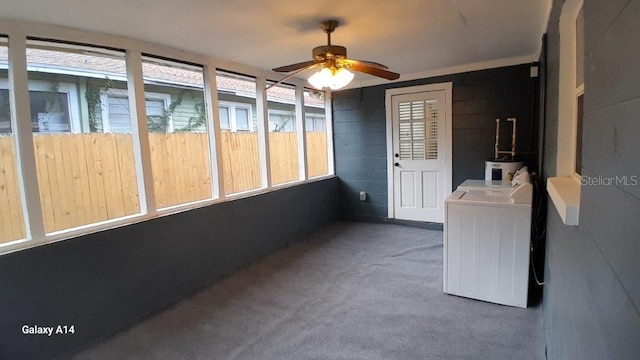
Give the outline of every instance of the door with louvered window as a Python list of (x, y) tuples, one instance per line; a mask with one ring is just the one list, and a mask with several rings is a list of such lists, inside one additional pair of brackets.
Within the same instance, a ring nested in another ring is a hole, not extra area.
[(447, 167), (446, 161), (445, 130), (445, 105), (446, 95), (444, 90), (395, 95), (391, 97), (392, 110), (393, 138), (394, 213), (396, 218), (417, 221), (444, 222), (444, 213), (445, 183)]

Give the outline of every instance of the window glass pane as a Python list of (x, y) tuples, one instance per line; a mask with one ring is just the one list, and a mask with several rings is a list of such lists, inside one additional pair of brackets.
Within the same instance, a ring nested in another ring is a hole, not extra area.
[[(130, 131), (117, 133), (110, 132), (110, 110), (109, 93), (126, 93), (126, 72), (124, 54), (111, 51), (107, 53), (91, 48), (62, 48), (60, 44), (47, 44), (40, 42), (36, 44), (30, 43), (27, 49), (27, 60), (31, 114), (40, 198), (42, 204), (45, 229), (47, 233), (140, 213), (140, 209), (133, 149), (133, 141)], [(131, 129), (130, 118), (120, 119), (120, 125)], [(128, 103), (124, 101), (118, 104), (128, 110)]]
[[(231, 121), (231, 131), (221, 131), (221, 155), (223, 168), (224, 190), (227, 195), (255, 189), (261, 188), (261, 178), (259, 156), (258, 136), (256, 130), (256, 84), (255, 79), (233, 74), (218, 72), (216, 77), (219, 101), (229, 105), (234, 109), (229, 112), (233, 117)], [(249, 130), (238, 132), (238, 109), (244, 109), (248, 118)]]
[(220, 125), (221, 129), (225, 130), (229, 130), (230, 128), (229, 113), (229, 108), (225, 107), (219, 107), (219, 111)]
[(51, 133), (71, 132), (71, 126), (69, 114), (69, 101), (67, 93), (60, 93), (52, 87), (51, 91), (29, 91), (31, 113), (37, 115), (37, 125), (34, 121), (34, 132)]
[(249, 110), (245, 108), (240, 108), (236, 107), (236, 122), (237, 130), (249, 131)]
[(204, 96), (204, 79), (202, 68), (145, 58), (142, 63), (151, 157), (156, 206), (162, 208), (212, 198), (209, 143)]
[(15, 240), (24, 239), (26, 236), (22, 207), (16, 161), (16, 151), (13, 133), (10, 122), (11, 114), (9, 95), (8, 78), (8, 55), (6, 43), (6, 38), (0, 38), (0, 244)]
[(267, 92), (269, 120), (269, 142), (271, 173), (271, 181), (273, 185), (299, 180), (299, 171), (297, 134), (296, 131), (295, 88), (284, 85), (279, 85), (270, 88)]
[(325, 105), (324, 93), (310, 90), (305, 90), (304, 96), (306, 129), (305, 135), (306, 139), (308, 176), (310, 178), (328, 174), (328, 163), (327, 140)]
[(314, 127), (314, 123), (313, 118), (309, 116), (310, 115), (305, 113), (305, 127), (306, 131), (313, 131)]

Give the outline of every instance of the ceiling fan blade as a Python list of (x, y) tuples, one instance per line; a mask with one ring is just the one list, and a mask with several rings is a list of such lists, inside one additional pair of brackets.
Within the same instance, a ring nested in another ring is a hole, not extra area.
[(271, 69), (276, 72), (289, 72), (305, 68), (324, 62), (324, 60), (313, 60), (309, 61), (293, 64), (288, 65), (276, 68)]
[(387, 79), (388, 80), (397, 80), (400, 76), (398, 73), (392, 72), (381, 68), (359, 63), (355, 63), (348, 66), (348, 68), (352, 70), (369, 74), (375, 76)]
[(309, 65), (305, 67), (299, 68), (295, 71), (288, 75), (282, 79), (278, 80), (278, 81), (267, 86), (266, 89), (267, 90), (297, 75), (297, 74), (310, 69), (314, 68), (323, 63), (325, 62), (323, 61), (314, 61)]
[(383, 69), (389, 69), (387, 66), (382, 64), (370, 61), (366, 61), (353, 59), (344, 59), (338, 60), (343, 63), (347, 66), (351, 66), (354, 64), (366, 65), (375, 67)]

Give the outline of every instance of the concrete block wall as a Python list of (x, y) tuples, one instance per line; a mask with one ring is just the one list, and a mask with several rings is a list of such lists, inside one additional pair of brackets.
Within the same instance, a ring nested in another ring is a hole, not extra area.
[[(640, 184), (634, 184), (631, 177), (640, 175), (640, 61), (640, 25), (640, 0), (586, 0), (584, 4), (585, 36), (585, 107), (583, 137), (583, 175), (593, 178), (604, 177), (627, 177), (627, 183), (581, 186), (580, 222), (578, 226), (568, 226), (563, 224), (554, 206), (549, 201), (547, 232), (544, 301), (545, 333), (548, 359), (637, 359), (640, 353), (640, 195)], [(558, 18), (563, 1), (555, 1), (548, 29), (550, 60), (558, 57)], [(555, 135), (547, 130), (547, 150), (545, 154), (545, 174), (554, 173), (556, 150), (553, 144)], [(557, 110), (557, 77), (550, 76), (548, 85), (547, 110)], [(557, 63), (549, 60), (549, 73), (557, 73)], [(555, 121), (552, 113), (548, 120)]]
[[(0, 359), (53, 359), (78, 349), (124, 328), (230, 273), (236, 269), (323, 228), (335, 219), (338, 208), (338, 183), (336, 177), (204, 207), (0, 256)], [(24, 324), (34, 326), (75, 325), (75, 334), (62, 336), (22, 335), (21, 328)]]
[[(495, 137), (495, 118), (518, 117), (518, 148), (534, 171), (537, 161), (538, 124), (536, 111), (538, 106), (536, 100), (538, 79), (530, 77), (530, 64), (515, 66), (492, 69), (348, 90), (333, 93), (334, 138), (336, 173), (341, 179), (344, 212), (350, 220), (383, 221), (388, 215), (387, 168), (389, 162), (387, 158), (385, 94), (385, 89), (445, 82), (453, 82), (452, 98), (453, 132), (452, 137), (453, 159), (453, 188), (468, 178), (484, 179), (484, 160), (493, 157)], [(366, 202), (359, 201), (358, 195), (361, 190), (367, 192), (369, 197)]]

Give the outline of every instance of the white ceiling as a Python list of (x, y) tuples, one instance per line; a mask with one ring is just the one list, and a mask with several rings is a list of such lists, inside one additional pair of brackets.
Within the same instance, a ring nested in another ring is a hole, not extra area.
[[(135, 38), (266, 69), (311, 59), (311, 48), (325, 43), (327, 37), (317, 26), (321, 20), (332, 18), (340, 20), (341, 24), (332, 37), (332, 43), (348, 47), (349, 58), (379, 62), (402, 74), (400, 80), (431, 76), (454, 69), (467, 70), (535, 61), (541, 45), (541, 37), (546, 26), (551, 0), (325, 0), (31, 0), (0, 0), (0, 17), (60, 25)], [(386, 82), (367, 75), (358, 75), (354, 84), (365, 85)]]

